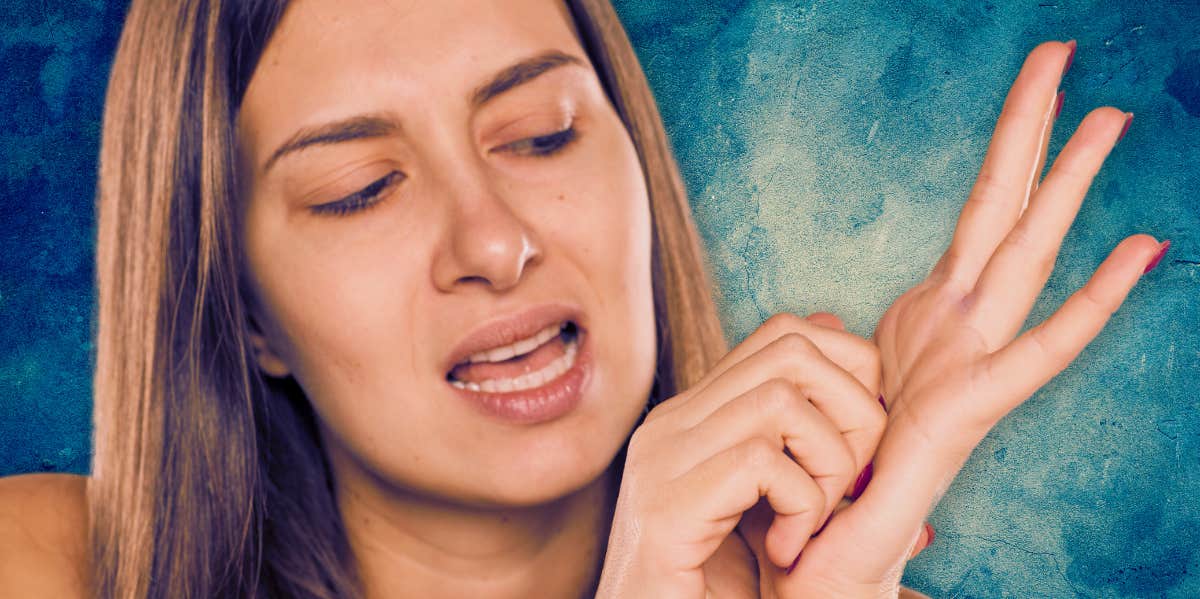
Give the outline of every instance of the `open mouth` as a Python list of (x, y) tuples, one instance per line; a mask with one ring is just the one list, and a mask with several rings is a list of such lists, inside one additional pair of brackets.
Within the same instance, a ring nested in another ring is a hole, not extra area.
[(446, 376), (447, 381), (458, 388), (486, 392), (510, 392), (539, 387), (560, 377), (574, 365), (580, 338), (580, 329), (575, 322), (567, 320), (558, 325), (557, 330), (549, 328), (532, 337), (502, 348), (498, 348), (473, 355), (471, 359), (457, 364)]

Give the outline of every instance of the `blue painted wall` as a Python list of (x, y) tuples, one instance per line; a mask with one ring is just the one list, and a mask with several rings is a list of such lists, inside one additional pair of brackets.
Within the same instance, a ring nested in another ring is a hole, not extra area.
[[(986, 2), (874, 1), (678, 3), (615, 0), (660, 103), (723, 294), (722, 315), (730, 342), (740, 341), (771, 313), (832, 310), (865, 337), (893, 298), (923, 277), (948, 242), (962, 202), (977, 172), (1004, 96), (1026, 53), (1042, 39), (1079, 40), (1051, 158), (1088, 109), (1109, 103), (1138, 115), (1089, 193), (1028, 324), (1039, 322), (1085, 281), (1118, 239), (1140, 231), (1173, 240), (1171, 251), (1076, 362), (1007, 418), (984, 440), (931, 518), (938, 540), (909, 566), (904, 582), (935, 597), (1200, 597), (1200, 393), (1200, 316), (1195, 298), (1200, 290), (1200, 203), (1200, 4), (1193, 0), (1160, 3), (1057, 1)], [(52, 470), (84, 473), (89, 467), (93, 198), (96, 149), (104, 83), (125, 6), (96, 0), (60, 3), (7, 2), (0, 20), (0, 474)]]

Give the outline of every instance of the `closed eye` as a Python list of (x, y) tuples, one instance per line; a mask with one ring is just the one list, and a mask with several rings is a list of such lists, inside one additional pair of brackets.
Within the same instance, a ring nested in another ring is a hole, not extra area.
[(577, 138), (577, 132), (573, 124), (564, 129), (547, 135), (519, 140), (499, 147), (492, 151), (508, 151), (540, 157), (550, 156), (559, 152)]
[[(316, 215), (339, 217), (362, 211), (381, 203), (383, 193), (405, 179), (405, 174), (399, 171), (392, 171), (364, 188), (346, 197), (333, 202), (313, 206), (309, 209)], [(576, 128), (572, 125), (564, 129), (547, 135), (523, 139), (499, 147), (492, 151), (508, 151), (538, 157), (548, 157), (561, 151), (577, 138)]]
[(309, 209), (316, 215), (340, 217), (372, 207), (382, 202), (381, 194), (395, 186), (405, 178), (404, 172), (392, 171), (364, 188), (344, 198), (329, 203), (313, 206)]

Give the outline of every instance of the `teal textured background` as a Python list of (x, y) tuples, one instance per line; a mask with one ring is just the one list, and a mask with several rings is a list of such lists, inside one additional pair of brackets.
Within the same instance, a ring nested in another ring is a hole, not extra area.
[[(1138, 115), (1091, 188), (1028, 324), (1040, 322), (1077, 289), (1121, 238), (1142, 231), (1174, 242), (1164, 262), (1138, 285), (1104, 331), (1070, 367), (1005, 419), (981, 444), (932, 516), (938, 540), (908, 567), (904, 582), (935, 597), (1200, 597), (1200, 506), (1194, 496), (1200, 489), (1200, 335), (1197, 309), (1200, 158), (1200, 5), (1194, 0), (1169, 3), (1037, 2), (765, 1), (690, 4), (615, 0), (662, 109), (723, 294), (721, 312), (729, 341), (737, 343), (774, 312), (833, 311), (856, 333), (867, 337), (889, 302), (924, 276), (949, 241), (961, 205), (978, 169), (1005, 93), (1027, 52), (1042, 40), (1076, 38), (1080, 49), (1064, 84), (1066, 102), (1051, 144), (1051, 158), (1090, 108), (1111, 104)], [(27, 0), (0, 7), (0, 376), (0, 474), (35, 471), (87, 472), (89, 465), (93, 202), (95, 162), (104, 85), (124, 9), (123, 3), (84, 1), (55, 4)]]

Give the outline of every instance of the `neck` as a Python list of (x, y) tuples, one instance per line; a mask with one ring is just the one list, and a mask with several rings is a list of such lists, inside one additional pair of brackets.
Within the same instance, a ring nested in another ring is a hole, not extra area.
[(348, 460), (333, 458), (340, 510), (367, 599), (386, 597), (560, 597), (568, 599), (590, 596), (594, 591), (607, 541), (615, 496), (611, 469), (578, 491), (543, 505), (512, 508), (464, 506), (381, 484)]

